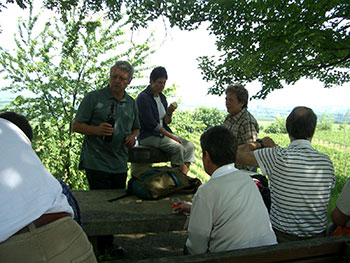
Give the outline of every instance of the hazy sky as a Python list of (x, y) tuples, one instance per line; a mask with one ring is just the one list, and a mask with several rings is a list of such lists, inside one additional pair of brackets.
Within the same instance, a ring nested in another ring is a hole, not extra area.
[[(215, 38), (207, 33), (205, 26), (198, 30), (189, 32), (167, 27), (166, 32), (163, 24), (161, 20), (150, 25), (148, 29), (143, 29), (138, 31), (133, 34), (133, 38), (136, 40), (145, 36), (149, 30), (156, 30), (156, 52), (149, 60), (149, 65), (163, 66), (167, 69), (169, 78), (168, 77), (167, 86), (175, 83), (180, 87), (177, 91), (178, 95), (181, 99), (180, 108), (196, 107), (202, 105), (208, 107), (217, 107), (224, 110), (224, 96), (218, 97), (219, 96), (206, 95), (210, 84), (203, 80), (197, 63), (196, 58), (202, 55), (212, 55), (216, 53), (215, 42)], [(297, 82), (294, 86), (289, 86), (271, 93), (266, 100), (254, 100), (249, 102), (249, 107), (254, 107), (259, 105), (269, 107), (291, 107), (302, 105), (313, 107), (322, 107), (325, 109), (330, 106), (335, 106), (348, 107), (349, 103), (350, 89), (350, 84), (330, 89), (324, 89), (319, 81), (303, 80)], [(0, 41), (1, 45), (9, 49), (13, 46), (13, 34), (17, 32), (17, 17), (21, 16), (25, 17), (27, 13), (16, 7), (16, 5), (9, 5), (8, 10), (3, 10), (0, 17), (0, 22), (3, 32), (0, 36)], [(246, 85), (250, 95), (254, 95), (261, 87), (260, 83), (256, 82)]]

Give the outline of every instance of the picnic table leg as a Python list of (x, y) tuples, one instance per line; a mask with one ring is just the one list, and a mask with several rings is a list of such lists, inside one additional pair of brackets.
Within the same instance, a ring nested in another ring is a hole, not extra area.
[(98, 251), (97, 247), (98, 248), (97, 242), (98, 244), (98, 239), (97, 237), (99, 236), (88, 236), (88, 238), (93, 247), (95, 255)]

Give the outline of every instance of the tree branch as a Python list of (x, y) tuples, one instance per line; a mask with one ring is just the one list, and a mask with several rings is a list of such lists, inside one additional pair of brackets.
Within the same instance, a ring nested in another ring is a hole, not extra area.
[(332, 67), (339, 64), (346, 62), (348, 59), (350, 62), (350, 54), (348, 55), (347, 56), (343, 58), (338, 61), (330, 63), (321, 64), (317, 66), (315, 65), (300, 65), (297, 67), (301, 68), (318, 69), (320, 69)]

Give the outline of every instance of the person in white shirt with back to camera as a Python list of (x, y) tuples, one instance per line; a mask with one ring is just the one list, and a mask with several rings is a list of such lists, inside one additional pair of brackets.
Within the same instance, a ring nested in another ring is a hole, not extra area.
[(26, 135), (26, 128), (31, 129), (29, 124), (23, 115), (15, 114), (15, 119), (10, 121), (0, 114), (0, 208), (0, 262), (5, 263), (24, 262), (29, 263), (34, 262), (38, 263), (43, 262), (97, 262), (90, 242), (81, 228), (73, 219), (73, 211), (69, 204), (60, 184), (45, 168), (31, 146), (30, 140)]
[(211, 176), (208, 182), (200, 186), (193, 199), (188, 230), (189, 234), (184, 251), (185, 254), (203, 254), (209, 252), (218, 252), (253, 247), (263, 246), (277, 244), (275, 235), (273, 231), (269, 218), (269, 214), (259, 191), (249, 174), (235, 168), (235, 161), (237, 149), (237, 141), (231, 130), (221, 126), (212, 127), (202, 135), (200, 139), (203, 157), (202, 158), (204, 168), (207, 174)]

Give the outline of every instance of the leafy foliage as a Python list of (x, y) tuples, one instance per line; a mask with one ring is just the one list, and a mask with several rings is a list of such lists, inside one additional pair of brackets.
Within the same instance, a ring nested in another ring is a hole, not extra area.
[[(257, 97), (265, 98), (267, 94), (273, 90), (282, 88), (282, 83), (292, 84), (301, 78), (319, 79), (328, 87), (335, 85), (340, 85), (349, 81), (350, 77), (348, 69), (350, 64), (350, 53), (349, 48), (350, 5), (347, 0), (329, 1), (325, 0), (319, 1), (233, 1), (229, 0), (221, 1), (188, 1), (168, 0), (156, 1), (152, 0), (138, 1), (129, 0), (109, 1), (85, 1), (89, 9), (97, 10), (105, 4), (108, 10), (109, 17), (116, 19), (124, 3), (130, 20), (135, 27), (147, 27), (147, 21), (155, 20), (158, 16), (164, 16), (169, 19), (171, 26), (177, 25), (182, 29), (192, 30), (196, 28), (203, 22), (210, 22), (209, 31), (217, 37), (217, 48), (223, 53), (217, 58), (206, 56), (199, 58), (200, 66), (206, 80), (216, 82), (208, 92), (215, 94), (222, 94), (227, 84), (238, 81), (243, 82), (261, 81), (263, 86)], [(47, 3), (50, 8), (56, 7), (64, 11), (73, 1), (66, 1), (48, 0)]]
[(16, 1), (16, 3), (19, 7), (23, 9), (27, 8), (27, 4), (28, 4), (32, 1), (30, 0), (6, 0), (6, 3), (0, 3), (0, 12), (2, 12), (2, 8), (7, 8), (6, 5), (7, 4), (14, 4)]
[(204, 123), (200, 120), (196, 120), (193, 116), (193, 112), (188, 110), (176, 110), (173, 115), (172, 119), (172, 123), (170, 125), (172, 130), (174, 134), (180, 135), (182, 137), (187, 138), (188, 133), (199, 132), (204, 131), (205, 127)]
[(285, 127), (286, 120), (285, 118), (278, 116), (275, 121), (266, 127), (264, 130), (265, 133), (278, 134), (287, 134), (286, 125)]
[[(39, 16), (32, 15), (32, 7), (28, 20), (19, 21), (19, 37), (16, 37), (16, 51), (12, 53), (0, 47), (0, 70), (12, 82), (11, 86), (1, 89), (14, 92), (29, 91), (34, 95), (27, 97), (19, 96), (6, 108), (23, 114), (30, 120), (36, 136), (33, 143), (34, 148), (43, 162), (53, 175), (66, 181), (73, 189), (87, 187), (78, 169), (79, 154), (81, 149), (82, 135), (71, 134), (70, 127), (77, 108), (84, 95), (91, 90), (102, 88), (108, 80), (110, 67), (119, 59), (128, 60), (135, 68), (135, 77), (141, 77), (144, 69), (144, 60), (152, 51), (150, 47), (150, 39), (141, 44), (128, 44), (122, 38), (124, 33), (122, 26), (115, 23), (107, 23), (98, 19), (90, 19), (73, 10), (68, 14), (69, 22), (64, 23), (57, 19), (47, 21), (44, 28), (39, 34), (35, 35), (34, 28)], [(138, 93), (138, 87), (131, 87), (129, 91)]]
[(202, 121), (206, 127), (205, 126), (205, 130), (218, 125), (222, 125), (225, 119), (225, 113), (222, 111), (216, 108), (198, 107), (193, 111), (193, 116), (194, 120)]
[(282, 83), (293, 84), (298, 80), (302, 78), (318, 79), (324, 83), (326, 88), (335, 85), (340, 85), (350, 80), (348, 68), (350, 64), (349, 35), (350, 18), (349, 16), (350, 6), (348, 1), (310, 1), (215, 1), (215, 4), (206, 4), (210, 6), (206, 20), (211, 22), (209, 28), (213, 34), (217, 36), (217, 47), (223, 54), (218, 58), (212, 58), (205, 56), (199, 59), (201, 68), (207, 80), (216, 82), (209, 92), (216, 94), (220, 94), (224, 91), (225, 85), (233, 81), (248, 82), (259, 80), (262, 84), (262, 90), (256, 95), (263, 98), (272, 90), (283, 88)]
[(222, 111), (216, 108), (197, 107), (194, 111), (184, 110), (179, 110), (175, 111), (173, 117), (171, 125), (170, 123), (172, 129), (174, 133), (186, 138), (188, 137), (188, 133), (201, 133), (210, 128), (214, 126), (221, 125), (225, 118), (225, 113)]
[[(316, 1), (254, 1), (246, 0), (240, 1), (222, 0), (204, 1), (190, 0), (186, 1), (172, 0), (146, 0), (142, 1), (126, 0), (111, 1), (107, 0), (92, 1), (58, 0), (47, 0), (43, 2), (47, 8), (57, 10), (65, 17), (66, 11), (77, 7), (85, 14), (106, 9), (108, 18), (119, 21), (121, 14), (121, 10), (125, 9), (128, 16), (128, 22), (132, 22), (132, 28), (147, 27), (147, 22), (152, 21), (160, 17), (166, 17), (170, 22), (170, 26), (177, 26), (182, 29), (193, 30), (204, 22), (209, 22), (209, 31), (217, 37), (217, 49), (222, 52), (219, 57), (204, 56), (199, 58), (199, 66), (206, 80), (215, 82), (209, 90), (210, 94), (223, 94), (226, 85), (235, 82), (251, 82), (258, 79), (262, 84), (262, 88), (254, 97), (265, 98), (272, 90), (283, 88), (283, 84), (293, 84), (301, 78), (319, 79), (327, 87), (343, 84), (350, 81), (350, 74), (348, 70), (350, 65), (350, 36), (349, 32), (350, 24), (350, 4), (348, 0), (330, 1), (326, 0)], [(17, 0), (18, 5), (27, 1)]]
[(332, 130), (334, 119), (333, 121), (333, 117), (332, 115), (328, 115), (325, 113), (324, 113), (321, 118), (321, 119), (317, 125), (317, 129), (320, 130)]

